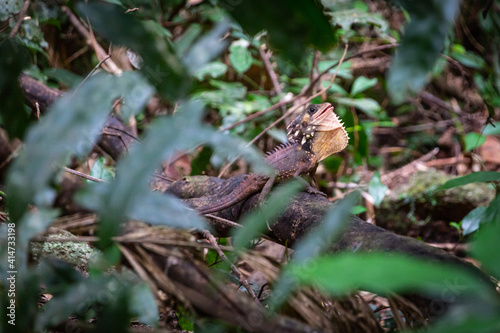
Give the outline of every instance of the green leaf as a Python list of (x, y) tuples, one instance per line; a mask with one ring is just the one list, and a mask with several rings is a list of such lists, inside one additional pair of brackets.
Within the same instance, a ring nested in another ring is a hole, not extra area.
[(472, 250), (473, 256), (482, 262), (483, 268), (497, 278), (500, 278), (500, 260), (498, 254), (500, 251), (500, 243), (498, 240), (498, 235), (500, 235), (500, 195), (497, 195), (489, 205), (484, 213), (484, 218), (482, 222), (475, 241), (473, 244)]
[[(45, 328), (58, 324), (65, 320), (72, 314), (77, 314), (84, 317), (89, 311), (91, 307), (98, 306), (105, 313), (117, 308), (121, 308), (121, 319), (118, 326), (123, 325), (129, 326), (129, 321), (133, 315), (137, 316), (147, 324), (154, 325), (157, 320), (157, 308), (151, 292), (144, 282), (138, 284), (136, 275), (131, 276), (114, 274), (85, 279), (71, 285), (71, 288), (66, 288), (62, 293), (58, 294), (49, 302), (44, 307), (44, 311), (39, 312), (35, 322), (35, 331), (41, 331)], [(100, 321), (106, 322), (106, 319), (99, 316)], [(116, 316), (111, 316), (112, 321), (116, 322)], [(102, 312), (98, 311), (98, 317)], [(136, 301), (135, 305), (132, 300)]]
[(427, 292), (439, 295), (445, 295), (460, 296), (453, 293), (457, 291), (462, 295), (476, 295), (481, 294), (486, 295), (491, 293), (491, 288), (484, 283), (478, 276), (462, 268), (448, 264), (410, 257), (399, 254), (371, 253), (341, 253), (334, 255), (321, 257), (304, 265), (294, 263), (289, 266), (288, 270), (299, 283), (308, 286), (314, 286), (332, 295), (343, 295), (358, 290), (364, 290), (384, 295), (392, 293), (419, 292)]
[(29, 60), (26, 50), (12, 39), (6, 39), (0, 45), (0, 98), (2, 105), (1, 109), (2, 126), (7, 132), (11, 138), (17, 137), (22, 138), (29, 123), (29, 114), (25, 108), (23, 101), (23, 95), (18, 82), (18, 78), (24, 68), (28, 66)]
[(233, 245), (236, 251), (240, 251), (250, 244), (251, 240), (257, 237), (267, 229), (268, 224), (272, 225), (272, 220), (279, 216), (286, 208), (290, 200), (297, 192), (303, 188), (303, 184), (297, 181), (289, 181), (271, 193), (271, 195), (258, 210), (242, 219), (241, 224), (245, 227), (241, 228), (236, 228), (232, 236), (233, 238)]
[(21, 219), (16, 221), (16, 225), (17, 241), (15, 245), (16, 247), (16, 270), (21, 273), (25, 271), (27, 267), (29, 242), (34, 236), (46, 230), (58, 215), (59, 211), (54, 209), (44, 208), (35, 211), (31, 211), (23, 215)]
[[(101, 156), (95, 162), (91, 170), (90, 175), (90, 176), (101, 179), (108, 182), (112, 180), (114, 177), (114, 172), (113, 168), (106, 166), (106, 158), (105, 158)], [(86, 182), (91, 182), (90, 180), (86, 180)]]
[(186, 94), (190, 84), (189, 77), (183, 65), (176, 55), (171, 45), (164, 35), (159, 35), (151, 26), (144, 22), (136, 20), (132, 15), (124, 13), (123, 8), (108, 3), (90, 2), (79, 2), (76, 7), (82, 15), (90, 20), (93, 30), (97, 32), (102, 36), (115, 44), (126, 46), (142, 57), (144, 61), (141, 70), (145, 77), (156, 87), (158, 91), (164, 98), (171, 99), (175, 99)]
[(155, 327), (158, 325), (158, 307), (154, 296), (150, 288), (147, 283), (144, 281), (133, 286), (130, 290), (130, 301), (129, 303), (133, 314), (136, 315), (141, 323), (149, 325)]
[(482, 70), (480, 69), (485, 69), (486, 65), (486, 63), (484, 59), (478, 55), (472, 52), (460, 52), (452, 51), (451, 56), (453, 58), (460, 62), (463, 65), (472, 68)]
[(75, 87), (83, 81), (83, 77), (68, 70), (60, 68), (48, 68), (42, 72), (48, 77), (56, 81), (65, 86), (70, 87)]
[(229, 52), (229, 59), (234, 69), (240, 74), (244, 73), (251, 67), (252, 61), (252, 57), (250, 52), (248, 49), (248, 42), (242, 39), (235, 42), (229, 47), (230, 54)]
[(69, 93), (56, 101), (39, 123), (29, 129), (25, 139), (25, 147), (13, 164), (8, 173), (7, 186), (9, 212), (12, 220), (18, 221), (30, 203), (40, 207), (51, 207), (56, 194), (51, 185), (71, 154), (81, 157), (86, 156), (94, 144), (109, 113), (114, 100), (123, 96), (129, 96), (137, 85), (141, 86), (145, 83), (137, 72), (125, 72), (120, 77), (116, 77), (102, 73), (95, 75), (88, 80), (73, 93)]
[(244, 142), (218, 132), (202, 123), (202, 108), (200, 102), (189, 102), (180, 104), (177, 112), (171, 117), (158, 118), (149, 128), (141, 144), (132, 147), (128, 155), (124, 156), (119, 162), (116, 169), (116, 179), (106, 186), (91, 186), (80, 199), (80, 203), (99, 212), (101, 216), (99, 232), (102, 246), (111, 246), (111, 239), (118, 231), (122, 222), (128, 217), (133, 217), (156, 224), (161, 224), (185, 228), (207, 228), (201, 219), (194, 211), (183, 205), (181, 201), (172, 197), (150, 192), (149, 183), (151, 176), (161, 162), (171, 157), (176, 151), (188, 149), (205, 142), (211, 145), (215, 151), (224, 155), (234, 157), (239, 154), (245, 158), (259, 171), (268, 170), (267, 166), (255, 149), (245, 147)]
[(406, 0), (399, 1), (410, 15), (410, 23), (406, 26), (402, 41), (388, 74), (388, 79), (387, 86), (390, 94), (396, 103), (403, 103), (405, 96), (409, 93), (417, 93), (428, 82), (429, 76), (428, 74), (432, 69), (436, 60), (443, 49), (446, 38), (458, 12), (460, 0), (424, 0), (420, 1)]
[(175, 49), (178, 54), (185, 54), (190, 46), (192, 45), (202, 32), (202, 28), (200, 24), (194, 23), (188, 26), (183, 34), (176, 39), (174, 43)]
[(487, 136), (488, 135), (500, 135), (500, 122), (493, 122), (493, 124), (488, 124), (484, 129), (483, 134)]
[(212, 30), (207, 33), (196, 42), (186, 53), (182, 55), (182, 61), (192, 75), (193, 74), (217, 56), (218, 56), (227, 48), (228, 42), (224, 37), (230, 29), (229, 22), (223, 21), (218, 23)]
[[(338, 69), (338, 73), (337, 70), (338, 65), (329, 70), (330, 75), (331, 74), (335, 74), (335, 72), (337, 72), (337, 76), (341, 78), (347, 79), (351, 79), (353, 78), (352, 73), (351, 66), (352, 68), (352, 63), (348, 61), (347, 62), (343, 62)], [(338, 60), (328, 60), (320, 61), (318, 64), (318, 70), (321, 72), (325, 70), (331, 66), (339, 61), (342, 55), (338, 55)], [(308, 80), (305, 84), (309, 84)], [(328, 83), (329, 85), (329, 80)]]
[(352, 86), (350, 95), (353, 96), (366, 90), (376, 85), (378, 81), (377, 78), (375, 78), (369, 79), (363, 76), (359, 76), (354, 82)]
[(388, 186), (384, 185), (381, 181), (380, 174), (380, 172), (378, 171), (374, 173), (374, 174), (368, 185), (368, 191), (369, 193), (372, 197), (374, 201), (374, 206), (378, 207), (384, 198), (387, 190), (388, 190)]
[(375, 26), (377, 31), (383, 36), (385, 36), (389, 29), (389, 25), (387, 21), (380, 15), (376, 13), (364, 12), (358, 8), (352, 9), (346, 9), (340, 10), (332, 8), (332, 12), (330, 14), (332, 17), (332, 23), (335, 25), (339, 25), (344, 31), (348, 31), (352, 29), (353, 25), (357, 27), (361, 25), (371, 25)]
[(462, 225), (463, 233), (464, 236), (469, 234), (475, 231), (479, 228), (480, 223), (485, 220), (486, 215), (485, 215), (487, 207), (476, 207), (476, 208), (469, 212), (463, 219), (461, 225)]
[(334, 45), (335, 41), (334, 32), (332, 27), (319, 4), (315, 1), (289, 0), (278, 0), (270, 2), (265, 0), (243, 1), (221, 0), (220, 4), (243, 28), (249, 35), (254, 35), (265, 29), (268, 32), (272, 47), (282, 51), (282, 55), (296, 62), (305, 57), (307, 47), (312, 46), (321, 51), (326, 51)]
[(366, 207), (358, 205), (354, 206), (351, 210), (351, 214), (356, 215), (363, 213), (367, 211)]
[(8, 1), (1, 1), (0, 4), (0, 21), (4, 21), (17, 14), (20, 12), (23, 6), (24, 1), (22, 0), (12, 0)]
[(470, 132), (465, 135), (464, 139), (465, 147), (465, 151), (471, 151), (476, 148), (480, 147), (486, 141), (486, 137), (483, 135), (474, 132)]
[(163, 225), (175, 228), (186, 229), (193, 228), (201, 230), (207, 228), (206, 225), (196, 212), (186, 207), (178, 198), (166, 193), (162, 194), (149, 191), (139, 198), (133, 209), (128, 216), (133, 219), (142, 221), (154, 225)]
[(362, 111), (369, 116), (377, 119), (381, 116), (379, 115), (381, 108), (377, 101), (370, 98), (363, 98), (357, 99), (338, 97), (340, 98), (335, 98), (335, 101), (341, 104), (352, 106)]
[(448, 309), (442, 316), (439, 316), (438, 320), (425, 330), (426, 333), (440, 333), (444, 332), (463, 333), (468, 333), (472, 332), (477, 333), (483, 333), (500, 332), (500, 315), (498, 305), (478, 300), (464, 302), (463, 304), (456, 304)]
[(500, 181), (500, 172), (488, 171), (482, 172), (476, 172), (460, 177), (455, 178), (448, 181), (435, 190), (442, 190), (447, 189), (458, 186), (462, 186), (470, 183), (479, 182), (489, 182)]
[(200, 68), (193, 74), (197, 79), (201, 81), (202, 80), (206, 77), (217, 78), (223, 75), (227, 72), (227, 65), (221, 62), (217, 61), (216, 62), (212, 62), (205, 65)]

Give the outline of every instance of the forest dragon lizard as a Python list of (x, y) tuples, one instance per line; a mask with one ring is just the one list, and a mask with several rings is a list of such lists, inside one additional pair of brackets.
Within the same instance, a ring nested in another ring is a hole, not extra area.
[(270, 192), (274, 183), (283, 181), (307, 173), (313, 173), (316, 169), (318, 162), (331, 155), (341, 151), (347, 146), (348, 136), (342, 123), (333, 111), (333, 106), (329, 103), (322, 104), (312, 104), (287, 127), (287, 134), (288, 142), (274, 148), (266, 154), (266, 162), (275, 169), (276, 173), (274, 177), (258, 174), (250, 174), (230, 193), (218, 201), (207, 206), (196, 208), (199, 213), (206, 214), (222, 210), (231, 206), (247, 198), (251, 195), (260, 191), (259, 202)]

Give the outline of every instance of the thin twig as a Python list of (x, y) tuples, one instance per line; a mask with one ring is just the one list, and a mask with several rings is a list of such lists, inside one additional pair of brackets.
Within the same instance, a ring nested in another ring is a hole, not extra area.
[(72, 169), (66, 167), (62, 168), (67, 172), (74, 175), (90, 180), (94, 182), (104, 183), (108, 183), (106, 181), (98, 178), (94, 177), (88, 175)]
[[(92, 39), (96, 40), (93, 36), (81, 22), (77, 16), (67, 7), (63, 5), (62, 10), (68, 17), (71, 23), (79, 32), (83, 37), (87, 39), (87, 43), (92, 46), (95, 52), (99, 59), (103, 59), (108, 53), (97, 43), (92, 43)], [(122, 70), (114, 63), (111, 58), (106, 64), (111, 73), (118, 74), (122, 73)]]
[(293, 102), (304, 95), (300, 94), (295, 96), (290, 99), (282, 100), (281, 101), (266, 109), (262, 111), (257, 112), (248, 116), (247, 117), (228, 126), (219, 130), (220, 131), (226, 131), (231, 129), (241, 124), (249, 121), (259, 117), (282, 106)]
[(88, 79), (90, 77), (91, 77), (100, 66), (109, 59), (110, 59), (111, 55), (108, 55), (98, 63), (84, 79), (78, 86), (73, 93), (74, 96), (76, 93), (80, 88)]
[(260, 305), (260, 301), (255, 294), (253, 290), (246, 279), (244, 279), (242, 274), (239, 270), (227, 257), (221, 249), (214, 236), (207, 230), (204, 231), (204, 236), (212, 245), (217, 253), (223, 261), (230, 265), (232, 271), (238, 278), (240, 283), (244, 286), (251, 297)]
[[(347, 61), (354, 58), (361, 56), (365, 54), (382, 50), (398, 47), (400, 45), (398, 44), (389, 44), (385, 45), (382, 45), (371, 49), (358, 52), (345, 58), (343, 61)], [(340, 60), (339, 62), (335, 63), (327, 68), (323, 71), (313, 80), (310, 83), (307, 87), (303, 89), (302, 93), (305, 94), (309, 91), (312, 90), (313, 86), (320, 80), (322, 76), (326, 74), (332, 69), (341, 64)]]
[(19, 18), (9, 35), (9, 38), (11, 38), (16, 34), (19, 29), (22, 22), (23, 22), (26, 15), (26, 13), (29, 7), (30, 1), (31, 0), (26, 0), (24, 3), (23, 7), (21, 10), (19, 14)]
[[(260, 55), (264, 63), (264, 65), (271, 80), (276, 95), (281, 95), (282, 91), (280, 84), (279, 84), (277, 76), (271, 65), (270, 60), (270, 53), (265, 51), (265, 44), (263, 44), (259, 50)], [(286, 107), (284, 104), (280, 106), (283, 114), (286, 113)]]
[[(300, 98), (304, 96), (320, 79), (323, 75), (327, 74), (330, 70), (339, 65), (339, 61), (326, 69), (322, 72), (304, 89), (303, 88), (303, 92), (295, 96), (288, 100), (283, 100), (270, 107), (265, 110), (252, 114), (243, 119), (224, 128), (220, 129), (220, 131), (224, 131), (229, 130), (241, 124), (252, 120), (259, 117), (284, 105), (291, 103)], [(387, 44), (367, 50), (358, 52), (344, 59), (346, 61), (369, 53), (383, 50), (398, 47), (400, 44)]]
[(222, 222), (232, 227), (240, 228), (244, 227), (242, 225), (230, 220), (216, 216), (216, 215), (209, 214), (205, 214), (204, 216), (217, 221)]

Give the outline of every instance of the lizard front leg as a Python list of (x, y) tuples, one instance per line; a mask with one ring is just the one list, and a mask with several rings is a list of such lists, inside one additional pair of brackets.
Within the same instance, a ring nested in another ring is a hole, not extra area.
[(261, 191), (258, 199), (259, 204), (262, 204), (267, 196), (270, 192), (275, 182), (276, 178), (276, 176), (273, 176), (268, 179), (268, 180)]

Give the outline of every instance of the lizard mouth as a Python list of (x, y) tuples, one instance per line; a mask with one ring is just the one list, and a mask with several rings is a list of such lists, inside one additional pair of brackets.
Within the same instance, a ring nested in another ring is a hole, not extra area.
[(333, 107), (330, 103), (330, 105), (322, 110), (318, 115), (318, 117), (321, 117), (325, 115), (329, 112), (332, 112), (333, 111)]

